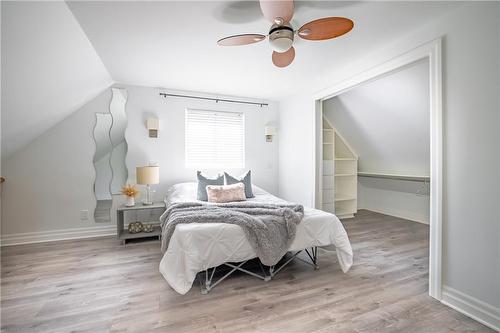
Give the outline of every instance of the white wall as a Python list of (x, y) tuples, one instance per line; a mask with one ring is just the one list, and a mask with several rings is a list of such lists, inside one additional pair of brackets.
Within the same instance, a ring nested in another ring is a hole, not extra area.
[(361, 85), (336, 97), (324, 101), (323, 106), (324, 115), (346, 140), (359, 156), (359, 171), (377, 173), (390, 173), (428, 176), (430, 171), (430, 107), (429, 68), (428, 59), (416, 63), (390, 74)]
[(310, 91), (281, 102), (280, 109), (281, 116), (279, 189), (282, 197), (308, 204), (312, 203), (313, 178), (314, 174), (312, 152), (314, 146), (313, 127), (313, 109), (312, 96), (318, 91), (379, 64), (422, 44), (444, 35), (444, 132), (443, 263), (443, 284), (481, 302), (500, 309), (500, 243), (498, 239), (500, 232), (500, 214), (498, 207), (500, 200), (500, 157), (498, 144), (500, 140), (499, 85), (500, 40), (499, 35), (500, 3), (486, 3), (466, 4), (449, 15), (411, 34), (405, 38), (380, 47), (379, 51), (369, 54), (334, 73), (325, 69), (322, 86), (313, 86)]
[(363, 177), (358, 177), (358, 209), (365, 209), (414, 221), (427, 224), (429, 223), (430, 215), (429, 185), (419, 182), (400, 180), (383, 179)]
[[(96, 113), (108, 112), (111, 98), (111, 89), (106, 89), (99, 96), (71, 115), (3, 162), (3, 171), (9, 181), (4, 184), (2, 200), (2, 238), (8, 238), (23, 233), (42, 233), (60, 230), (66, 230), (107, 225), (93, 222), (93, 210), (95, 206), (95, 199), (93, 194), (94, 172), (93, 161), (95, 146), (92, 134)], [(237, 175), (248, 169), (252, 170), (255, 183), (275, 194), (278, 190), (278, 143), (277, 136), (273, 143), (265, 143), (264, 127), (267, 122), (278, 122), (277, 104), (273, 103), (268, 107), (255, 107), (182, 99), (165, 100), (159, 96), (157, 88), (126, 86), (129, 97), (126, 108), (128, 123), (126, 137), (129, 148), (127, 159), (130, 181), (135, 182), (135, 167), (153, 161), (160, 163), (161, 177), (161, 184), (153, 187), (158, 191), (154, 196), (154, 200), (161, 200), (168, 187), (177, 182), (195, 180), (195, 170), (184, 169), (184, 108), (189, 107), (209, 109), (241, 111), (246, 114), (246, 168), (241, 170), (229, 170)], [(149, 114), (155, 114), (160, 118), (161, 124), (160, 138), (154, 139), (148, 137), (145, 121)], [(89, 209), (89, 221), (80, 221), (80, 210)], [(116, 196), (115, 205), (125, 201), (121, 196)], [(113, 225), (115, 217), (112, 213), (113, 221), (108, 225)], [(216, 173), (208, 169), (209, 173)]]
[(111, 94), (111, 89), (107, 89), (89, 103), (40, 136), (24, 148), (11, 155), (8, 159), (4, 159), (2, 169), (9, 181), (4, 183), (2, 199), (2, 237), (15, 234), (88, 227), (93, 224), (88, 221), (80, 222), (80, 210), (89, 209), (89, 218), (92, 219), (92, 212), (95, 205), (95, 199), (93, 195), (93, 188), (95, 175), (93, 161), (95, 146), (93, 138), (93, 129), (95, 122), (95, 113), (103, 113), (108, 111)]
[[(126, 133), (126, 139), (129, 144), (127, 158), (127, 163), (130, 181), (135, 182), (135, 168), (153, 161), (160, 164), (160, 186), (153, 186), (158, 192), (152, 197), (156, 200), (161, 199), (168, 188), (173, 184), (186, 181), (196, 181), (196, 170), (185, 168), (184, 134), (185, 108), (227, 111), (240, 111), (245, 113), (245, 129), (246, 133), (245, 142), (245, 168), (237, 170), (226, 170), (237, 176), (251, 168), (253, 182), (272, 193), (278, 194), (278, 141), (279, 135), (270, 143), (265, 142), (264, 129), (266, 123), (271, 122), (278, 123), (278, 112), (276, 103), (272, 103), (267, 107), (233, 104), (173, 97), (165, 98), (159, 96), (160, 90), (149, 88), (133, 86), (124, 86), (128, 91), (129, 97), (127, 104), (128, 127)], [(160, 127), (159, 138), (149, 138), (145, 123), (147, 118), (152, 115), (158, 117), (160, 121)], [(214, 175), (225, 170), (201, 170), (210, 175)], [(200, 93), (187, 93), (199, 96), (206, 96)], [(174, 92), (183, 94), (187, 92)]]
[[(423, 60), (360, 86), (323, 102), (323, 114), (347, 141), (358, 155), (358, 167), (360, 172), (429, 176), (430, 162), (430, 116), (429, 65), (428, 60)], [(366, 209), (424, 223), (429, 223), (429, 186), (422, 183), (400, 180), (379, 179), (358, 177), (358, 209)]]
[(2, 29), (1, 33), (2, 55), (2, 134), (2, 153), (4, 158), (31, 142), (31, 141), (97, 96), (101, 91), (112, 84), (112, 79), (97, 53), (64, 1), (34, 2), (2, 1)]

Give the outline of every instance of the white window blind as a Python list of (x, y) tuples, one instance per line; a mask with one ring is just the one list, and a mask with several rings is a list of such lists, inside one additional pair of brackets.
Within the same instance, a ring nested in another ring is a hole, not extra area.
[(219, 112), (200, 110), (191, 110), (187, 109), (185, 116), (185, 141), (186, 167), (191, 168), (220, 168), (224, 169), (237, 168), (244, 168), (244, 141), (245, 133), (244, 114), (232, 112)]

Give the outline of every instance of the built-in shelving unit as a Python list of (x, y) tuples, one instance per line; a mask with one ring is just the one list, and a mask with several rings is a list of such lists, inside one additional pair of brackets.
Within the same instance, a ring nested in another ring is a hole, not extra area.
[(358, 157), (345, 140), (325, 118), (323, 118), (322, 140), (323, 146), (322, 184), (321, 185), (322, 197), (321, 206), (324, 211), (335, 213), (340, 218), (344, 218), (353, 217), (357, 210), (357, 178), (358, 174), (357, 165)]

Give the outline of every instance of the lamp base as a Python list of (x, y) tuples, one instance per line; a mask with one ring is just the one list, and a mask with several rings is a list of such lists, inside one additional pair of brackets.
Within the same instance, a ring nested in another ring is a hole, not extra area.
[(153, 203), (151, 196), (151, 191), (150, 184), (148, 184), (146, 185), (147, 189), (147, 195), (146, 200), (143, 200), (142, 203), (144, 205), (152, 205)]

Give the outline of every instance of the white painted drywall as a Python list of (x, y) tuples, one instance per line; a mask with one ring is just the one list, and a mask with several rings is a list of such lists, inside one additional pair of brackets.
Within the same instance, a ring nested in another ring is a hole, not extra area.
[[(111, 98), (111, 89), (106, 89), (99, 96), (71, 115), (3, 162), (3, 170), (9, 181), (3, 188), (2, 235), (7, 237), (14, 234), (60, 230), (68, 230), (105, 224), (93, 222), (93, 210), (95, 203), (93, 192), (94, 172), (93, 161), (95, 146), (92, 135), (95, 122), (95, 113), (108, 112)], [(265, 124), (269, 122), (278, 123), (277, 103), (271, 103), (269, 107), (248, 106), (182, 99), (162, 99), (157, 88), (125, 86), (129, 95), (126, 108), (128, 125), (126, 135), (128, 146), (127, 163), (131, 183), (135, 181), (135, 167), (146, 164), (153, 161), (159, 163), (161, 184), (153, 187), (157, 192), (153, 195), (155, 200), (161, 200), (168, 187), (176, 182), (195, 181), (195, 170), (189, 170), (184, 167), (184, 111), (186, 107), (215, 110), (240, 111), (245, 112), (246, 126), (246, 168), (239, 170), (227, 170), (237, 175), (248, 169), (252, 169), (254, 182), (269, 191), (276, 194), (278, 190), (278, 134), (272, 143), (265, 142), (264, 130)], [(145, 124), (147, 116), (152, 114), (157, 115), (161, 123), (161, 128), (158, 139), (149, 138)], [(83, 208), (89, 210), (89, 221), (80, 221), (80, 212)], [(124, 201), (123, 196), (115, 196), (114, 206)], [(224, 170), (204, 170), (211, 175)], [(116, 221), (113, 213), (111, 224)]]
[[(323, 105), (323, 114), (347, 141), (358, 155), (358, 169), (363, 172), (429, 176), (430, 158), (429, 63), (425, 60), (416, 63), (355, 88), (338, 96), (325, 101)], [(367, 209), (425, 223), (429, 223), (429, 207), (428, 184), (399, 180), (378, 179), (358, 177), (358, 209)]]
[(382, 179), (363, 177), (358, 177), (358, 209), (365, 209), (410, 220), (428, 224), (430, 217), (429, 185), (419, 182), (400, 180)]
[(28, 2), (2, 1), (2, 29), (1, 33), (2, 55), (2, 148), (2, 157), (7, 157), (34, 139), (91, 100), (105, 88), (112, 84), (112, 79), (97, 53), (64, 1), (42, 2)]
[[(499, 90), (500, 78), (499, 65), (500, 53), (499, 25), (500, 17), (499, 2), (487, 3), (467, 3), (449, 15), (410, 34), (404, 38), (381, 46), (377, 52), (372, 52), (336, 71), (326, 69), (321, 77), (322, 84), (312, 85), (310, 90), (294, 97), (280, 102), (280, 155), (279, 188), (281, 197), (307, 204), (312, 204), (313, 165), (312, 150), (314, 146), (313, 127), (313, 107), (312, 96), (318, 91), (379, 64), (433, 39), (443, 36), (444, 121), (443, 248), (443, 284), (497, 308), (500, 308), (500, 243), (500, 212), (498, 208), (500, 201), (500, 156), (499, 151), (500, 133)], [(299, 158), (296, 152), (303, 152)]]
[[(247, 32), (267, 33), (271, 25), (261, 14), (258, 1), (245, 1), (245, 10), (231, 13), (235, 1), (198, 1), (195, 6), (192, 1), (69, 1), (68, 5), (116, 81), (138, 85), (172, 87), (185, 90), (208, 91), (215, 93), (261, 97), (272, 99), (299, 94), (329, 66), (342, 68), (349, 59), (372, 50), (382, 43), (403, 36), (458, 5), (455, 1), (391, 1), (387, 2), (355, 1), (297, 1), (292, 24), (295, 29), (314, 19), (331, 16), (340, 16), (352, 18), (356, 24), (352, 32), (334, 40), (322, 42), (309, 42), (296, 37), (295, 46), (297, 53), (294, 62), (285, 69), (275, 67), (271, 61), (271, 51), (268, 41), (240, 47), (221, 47), (215, 42), (222, 37)], [(192, 24), (187, 25), (186, 14)], [(232, 21), (230, 25), (227, 21), (228, 16)], [(251, 20), (245, 20), (250, 14)]]
[[(93, 190), (95, 173), (93, 163), (95, 147), (93, 136), (93, 128), (95, 124), (95, 113), (103, 113), (108, 112), (111, 98), (111, 89), (106, 89), (93, 100), (47, 131), (23, 148), (14, 153), (7, 159), (3, 159), (3, 170), (9, 181), (4, 184), (2, 200), (2, 236), (13, 234), (88, 227), (92, 225), (93, 209), (95, 205)], [(80, 222), (80, 212), (83, 208), (89, 210), (90, 221)]]
[(323, 107), (324, 115), (346, 140), (359, 156), (358, 166), (360, 171), (365, 172), (429, 176), (430, 166), (430, 124), (429, 69), (427, 59), (395, 72), (362, 85), (324, 102)]
[[(267, 107), (225, 103), (173, 97), (165, 98), (159, 96), (160, 90), (149, 88), (133, 86), (125, 86), (129, 95), (127, 106), (128, 125), (126, 133), (126, 139), (129, 144), (129, 150), (127, 156), (127, 165), (129, 169), (129, 180), (135, 182), (135, 168), (153, 162), (159, 164), (161, 185), (153, 186), (158, 192), (154, 195), (154, 199), (159, 200), (170, 186), (175, 183), (185, 181), (195, 181), (196, 170), (185, 168), (184, 125), (186, 108), (226, 111), (236, 111), (245, 113), (245, 168), (236, 170), (226, 170), (235, 175), (240, 175), (248, 169), (252, 170), (252, 178), (254, 183), (273, 193), (278, 193), (278, 147), (279, 135), (275, 136), (273, 142), (265, 142), (264, 129), (266, 123), (278, 123), (278, 112), (276, 103), (272, 103)], [(159, 138), (149, 138), (145, 120), (150, 116), (158, 117), (160, 121), (160, 127)], [(225, 170), (202, 170), (211, 175), (215, 175)], [(187, 92), (199, 96), (206, 96), (201, 94)]]

